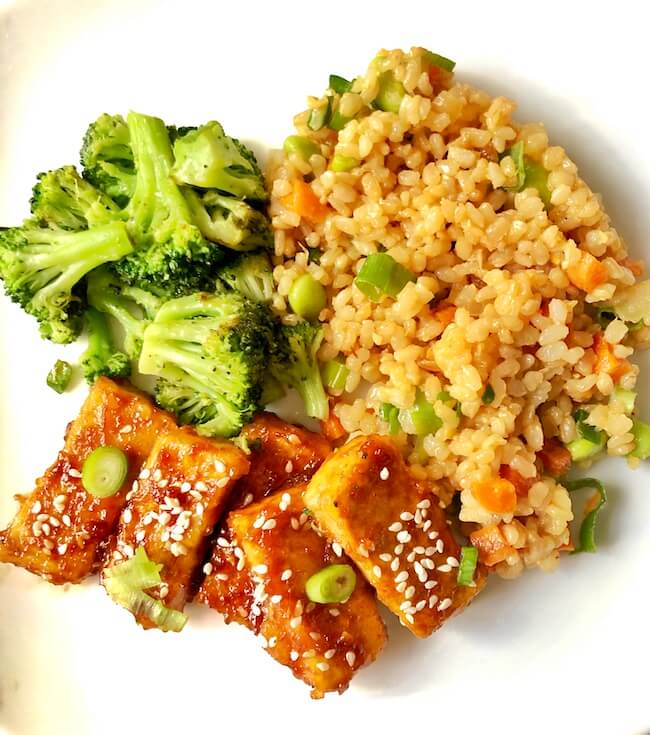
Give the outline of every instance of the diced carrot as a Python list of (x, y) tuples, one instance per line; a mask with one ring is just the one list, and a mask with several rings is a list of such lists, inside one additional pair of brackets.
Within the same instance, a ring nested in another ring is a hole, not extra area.
[(514, 512), (517, 502), (517, 495), (515, 487), (513, 483), (506, 479), (496, 476), (487, 479), (478, 483), (472, 487), (472, 492), (477, 501), (486, 509), (491, 512), (501, 514), (508, 514)]
[(442, 70), (441, 68), (433, 64), (429, 64), (427, 72), (428, 72), (429, 81), (433, 87), (440, 81)]
[(492, 566), (500, 562), (505, 560), (514, 549), (506, 541), (500, 529), (495, 523), (484, 527), (470, 534), (470, 541), (474, 547), (478, 549), (480, 561), (487, 566)]
[(447, 327), (454, 319), (456, 308), (456, 306), (447, 304), (440, 304), (438, 307), (433, 309), (431, 313), (432, 316), (443, 325), (443, 329)]
[(332, 442), (334, 442), (348, 435), (343, 427), (339, 419), (334, 412), (333, 405), (330, 405), (328, 419), (320, 421), (321, 432), (326, 438)]
[(559, 477), (565, 474), (569, 469), (571, 465), (571, 454), (560, 442), (552, 438), (545, 440), (543, 449), (538, 452), (537, 456), (541, 461), (546, 472), (553, 477)]
[(508, 465), (501, 465), (499, 472), (500, 476), (513, 484), (517, 495), (521, 497), (527, 497), (529, 490), (538, 479), (535, 477), (527, 478), (523, 477), (520, 473)]
[(330, 211), (329, 207), (321, 203), (309, 184), (300, 179), (295, 179), (292, 184), (292, 192), (282, 198), (283, 204), (298, 214), (303, 218), (314, 224), (321, 223)]
[(644, 274), (645, 268), (645, 263), (641, 260), (637, 260), (629, 258), (625, 258), (622, 263), (626, 267), (633, 273), (635, 277), (639, 277)]
[(580, 259), (574, 264), (567, 268), (567, 274), (572, 284), (586, 292), (590, 292), (598, 286), (606, 282), (608, 278), (608, 272), (606, 267), (592, 255), (585, 251), (581, 251)]
[(593, 348), (596, 354), (595, 371), (608, 373), (615, 382), (631, 369), (630, 361), (616, 357), (613, 351), (613, 346), (608, 343), (604, 338), (602, 332), (598, 332), (594, 336)]

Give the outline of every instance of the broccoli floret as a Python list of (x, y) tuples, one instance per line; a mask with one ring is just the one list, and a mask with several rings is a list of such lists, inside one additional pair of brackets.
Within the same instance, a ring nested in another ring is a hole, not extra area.
[(189, 205), (194, 220), (206, 238), (234, 250), (247, 251), (259, 248), (270, 248), (273, 240), (269, 221), (266, 216), (245, 202), (211, 189), (202, 194), (198, 191), (189, 187), (184, 187), (183, 191)]
[(262, 202), (267, 199), (263, 176), (253, 153), (237, 140), (226, 135), (221, 125), (215, 120), (176, 137), (173, 148), (175, 161), (172, 174), (178, 183), (194, 186), (205, 189), (217, 189), (241, 198)]
[(132, 251), (132, 246), (123, 223), (117, 222), (77, 232), (40, 228), (34, 221), (26, 221), (23, 226), (0, 230), (0, 273), (7, 295), (38, 320), (42, 337), (58, 343), (67, 343), (75, 340), (82, 329), (81, 316), (85, 306), (85, 290), (80, 282), (92, 270), (105, 263), (118, 260)]
[(102, 313), (93, 308), (88, 308), (83, 316), (88, 335), (88, 347), (81, 357), (81, 366), (87, 382), (92, 383), (100, 376), (115, 378), (129, 377), (131, 373), (131, 364), (128, 356), (120, 351), (115, 347), (106, 316)]
[(65, 166), (59, 169), (39, 174), (37, 183), (34, 187), (30, 203), (33, 216), (43, 226), (73, 231), (81, 230), (120, 219), (120, 209), (111, 199), (80, 176), (74, 166)]
[(324, 420), (328, 417), (329, 410), (328, 401), (323, 386), (317, 358), (317, 353), (323, 337), (322, 327), (308, 322), (302, 322), (295, 325), (285, 325), (282, 329), (282, 335), (289, 351), (285, 354), (281, 347), (276, 349), (272, 364), (272, 370), (276, 378), (289, 387), (296, 389), (303, 401), (308, 416)]
[(162, 407), (175, 413), (181, 423), (193, 424), (199, 433), (211, 436), (229, 436), (237, 434), (258, 408), (270, 347), (277, 332), (277, 321), (266, 305), (253, 303), (236, 293), (211, 294), (197, 293), (166, 302), (159, 310), (152, 324), (147, 327), (139, 363), (140, 373), (160, 377), (156, 392), (157, 400)]
[(239, 256), (220, 271), (219, 278), (228, 286), (254, 301), (264, 303), (269, 303), (273, 297), (274, 283), (271, 263), (267, 254), (261, 253), (243, 254)]
[(167, 128), (160, 119), (131, 112), (128, 117), (128, 124), (136, 168), (136, 183), (133, 195), (126, 210), (128, 229), (136, 248), (133, 254), (125, 258), (116, 265), (116, 270), (122, 279), (132, 285), (170, 297), (178, 296), (208, 288), (224, 255), (223, 249), (205, 239), (193, 220), (188, 204), (179, 188), (169, 176), (173, 159)]
[(135, 187), (135, 168), (128, 126), (122, 116), (103, 114), (89, 126), (85, 135), (80, 155), (85, 178), (97, 188), (112, 199), (121, 207), (125, 207), (132, 195)]
[(145, 329), (153, 318), (160, 307), (161, 301), (158, 297), (151, 293), (124, 283), (106, 266), (95, 270), (89, 275), (87, 285), (87, 293), (88, 303), (97, 310), (113, 317), (120, 325), (124, 333), (124, 349), (131, 359), (137, 359), (140, 354)]

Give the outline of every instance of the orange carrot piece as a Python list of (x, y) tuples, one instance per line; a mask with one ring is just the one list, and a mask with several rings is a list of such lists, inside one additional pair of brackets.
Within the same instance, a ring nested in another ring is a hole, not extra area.
[(320, 421), (321, 432), (326, 438), (332, 442), (339, 440), (348, 435), (347, 434), (339, 419), (335, 414), (333, 410), (333, 405), (330, 405), (330, 408), (328, 418)]
[(521, 497), (527, 497), (529, 490), (537, 480), (537, 477), (525, 478), (517, 471), (512, 468), (508, 465), (501, 465), (499, 472), (500, 476), (513, 484), (517, 495)]
[(309, 184), (300, 179), (295, 179), (292, 184), (292, 192), (281, 199), (284, 205), (298, 214), (303, 218), (314, 224), (321, 223), (330, 211), (329, 207), (321, 203)]
[(478, 483), (472, 488), (472, 492), (477, 501), (486, 509), (491, 512), (501, 514), (506, 514), (514, 512), (517, 501), (517, 496), (514, 484), (510, 481), (497, 476), (488, 478), (488, 479)]
[(437, 309), (433, 309), (431, 315), (443, 325), (443, 329), (447, 327), (454, 319), (456, 308), (456, 306), (447, 304), (440, 304)]
[(480, 561), (487, 566), (492, 566), (505, 560), (514, 549), (506, 541), (500, 529), (495, 523), (484, 527), (470, 534), (470, 541), (474, 547), (478, 549)]
[(619, 380), (622, 376), (630, 370), (630, 364), (627, 360), (616, 357), (613, 351), (613, 346), (608, 343), (604, 338), (601, 331), (594, 336), (593, 348), (596, 355), (595, 372), (605, 372), (610, 375), (615, 382)]
[(559, 477), (565, 474), (569, 469), (572, 462), (570, 452), (558, 441), (552, 438), (545, 440), (543, 449), (538, 452), (537, 456), (541, 461), (547, 473), (554, 477)]
[(608, 272), (606, 267), (592, 255), (586, 251), (582, 251), (581, 256), (577, 263), (567, 268), (567, 275), (572, 284), (577, 287), (586, 292), (590, 292), (598, 286), (604, 283), (608, 280)]

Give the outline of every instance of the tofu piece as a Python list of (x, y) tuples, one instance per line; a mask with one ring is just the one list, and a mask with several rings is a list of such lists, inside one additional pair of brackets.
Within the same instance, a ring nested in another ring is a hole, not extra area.
[(429, 486), (416, 480), (410, 473), (399, 450), (389, 438), (375, 435), (356, 438), (335, 452), (314, 475), (305, 492), (305, 503), (313, 513), (322, 531), (333, 541), (337, 541), (375, 588), (380, 601), (399, 617), (401, 622), (418, 637), (426, 637), (442, 625), (445, 620), (468, 604), (484, 584), (484, 572), (477, 570), (475, 587), (458, 586), (456, 580), (460, 549), (449, 528), (444, 511), (439, 506), (438, 499)]
[(240, 481), (232, 497), (231, 508), (260, 500), (288, 483), (301, 482), (311, 477), (316, 470), (331, 452), (331, 445), (324, 437), (300, 427), (288, 423), (271, 413), (263, 412), (256, 415), (253, 421), (243, 429), (242, 435), (248, 440), (251, 447), (251, 466), (249, 474)]
[[(0, 561), (15, 564), (56, 584), (80, 582), (98, 567), (105, 544), (114, 531), (120, 513), (126, 501), (126, 494), (137, 476), (157, 437), (174, 428), (176, 424), (170, 415), (155, 408), (149, 399), (106, 378), (100, 378), (93, 385), (79, 415), (68, 427), (64, 446), (54, 463), (37, 482), (31, 494), (19, 498), (20, 506), (9, 527), (0, 533)], [(120, 448), (128, 456), (129, 470), (124, 485), (116, 495), (103, 499), (96, 498), (86, 492), (81, 483), (81, 471), (86, 458), (96, 447), (110, 445)]]
[(344, 604), (317, 604), (309, 601), (305, 593), (305, 585), (310, 576), (330, 564), (351, 562), (313, 529), (310, 517), (303, 512), (303, 492), (305, 484), (286, 487), (261, 501), (230, 513), (218, 541), (197, 600), (224, 614), (227, 622), (238, 621), (257, 633), (268, 653), (293, 671), (294, 675), (312, 687), (312, 697), (320, 698), (328, 691), (344, 692), (357, 669), (377, 658), (386, 641), (386, 629), (380, 617), (372, 589), (358, 572), (355, 590)]
[[(117, 536), (112, 541), (107, 566), (112, 566), (132, 556), (136, 548), (143, 547), (151, 561), (161, 564), (162, 586), (148, 591), (151, 596), (162, 600), (166, 606), (182, 611), (191, 594), (195, 575), (204, 561), (209, 536), (224, 510), (230, 492), (239, 478), (248, 471), (249, 463), (244, 453), (232, 443), (198, 436), (191, 429), (175, 429), (158, 438), (127, 498), (127, 503), (120, 517)], [(146, 616), (138, 615), (135, 619), (145, 628), (156, 627)]]

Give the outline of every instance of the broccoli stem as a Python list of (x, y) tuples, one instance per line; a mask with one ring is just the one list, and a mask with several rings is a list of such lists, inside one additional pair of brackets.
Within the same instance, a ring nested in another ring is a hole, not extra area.
[(315, 371), (310, 371), (309, 375), (296, 385), (296, 389), (304, 403), (306, 412), (308, 416), (322, 420), (327, 419), (329, 412), (328, 400), (323, 387), (320, 373), (317, 368)]
[(91, 307), (83, 314), (88, 334), (88, 346), (81, 358), (81, 363), (86, 380), (91, 383), (101, 375), (106, 375), (112, 377), (128, 377), (131, 371), (129, 361), (126, 355), (116, 350), (106, 316), (101, 312)]

